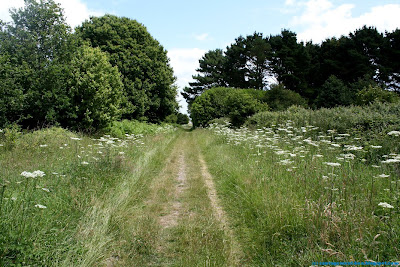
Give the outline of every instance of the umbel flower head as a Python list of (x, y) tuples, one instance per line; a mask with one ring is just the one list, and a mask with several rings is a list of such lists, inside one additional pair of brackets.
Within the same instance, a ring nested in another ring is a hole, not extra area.
[(43, 171), (37, 170), (33, 172), (22, 171), (21, 176), (23, 176), (27, 178), (32, 178), (41, 177), (45, 176), (45, 173)]
[(383, 208), (387, 208), (391, 209), (395, 207), (391, 205), (386, 202), (381, 202), (377, 205), (383, 207)]

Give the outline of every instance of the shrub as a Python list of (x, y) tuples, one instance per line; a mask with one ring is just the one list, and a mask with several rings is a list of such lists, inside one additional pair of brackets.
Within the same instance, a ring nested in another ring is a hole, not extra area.
[(189, 118), (187, 114), (178, 113), (177, 116), (177, 123), (181, 125), (184, 125), (189, 123)]
[(385, 90), (379, 86), (375, 86), (369, 85), (357, 93), (357, 104), (362, 105), (370, 104), (376, 101), (383, 102), (393, 103), (399, 101), (399, 97), (396, 93)]
[(267, 101), (269, 107), (274, 111), (276, 111), (285, 110), (291, 106), (295, 105), (305, 107), (307, 107), (307, 103), (305, 99), (300, 96), (301, 95), (291, 90), (285, 89), (283, 85), (281, 84), (275, 84), (271, 86), (269, 91), (267, 91), (266, 98), (266, 103)]
[(191, 106), (191, 114), (193, 125), (194, 127), (201, 126), (207, 126), (211, 120), (223, 117), (229, 117), (233, 126), (237, 126), (237, 127), (243, 124), (248, 117), (258, 112), (268, 110), (268, 105), (258, 100), (265, 97), (265, 92), (252, 89), (236, 89), (219, 87), (221, 88), (213, 88), (208, 90), (198, 97), (196, 99)]
[(66, 113), (66, 115), (62, 124), (78, 130), (87, 131), (91, 131), (101, 129), (105, 127), (113, 121), (119, 118), (122, 112), (120, 108), (124, 100), (123, 93), (123, 85), (117, 67), (112, 67), (108, 59), (107, 55), (98, 48), (93, 48), (85, 46), (77, 50), (71, 63), (71, 70), (69, 74), (68, 84), (70, 101)]

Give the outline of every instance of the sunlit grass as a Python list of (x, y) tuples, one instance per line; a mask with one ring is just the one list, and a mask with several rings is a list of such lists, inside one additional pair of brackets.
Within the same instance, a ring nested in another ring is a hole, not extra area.
[(378, 140), (371, 140), (371, 145), (365, 146), (357, 135), (346, 132), (338, 132), (333, 129), (323, 132), (317, 127), (309, 125), (296, 127), (288, 121), (282, 124), (256, 130), (250, 130), (243, 128), (235, 130), (223, 125), (212, 125), (211, 130), (214, 134), (214, 138), (209, 138), (209, 132), (204, 130), (198, 134), (220, 193), (225, 201), (225, 207), (237, 226), (236, 231), (245, 245), (246, 253), (255, 265), (311, 265), (312, 261), (364, 260), (383, 261), (396, 261), (400, 252), (398, 246), (392, 245), (400, 242), (399, 189), (399, 137), (391, 132), (386, 133), (385, 142), (391, 139), (392, 145), (384, 154), (378, 152), (381, 148)]
[[(123, 199), (124, 194), (114, 191), (129, 180), (136, 179), (151, 160), (155, 152), (164, 147), (161, 143), (164, 138), (157, 138), (140, 134), (125, 134), (122, 139), (107, 135), (96, 138), (78, 134), (59, 128), (51, 128), (22, 134), (16, 129), (4, 129), (0, 133), (0, 265), (51, 265), (55, 266), (90, 265), (103, 260), (105, 247), (112, 240), (106, 233), (110, 232), (109, 221), (115, 209)], [(112, 205), (104, 203), (111, 196), (118, 196), (119, 200), (113, 199)], [(164, 132), (161, 128), (158, 132), (171, 133), (172, 129), (166, 127)], [(132, 182), (131, 187), (138, 185)]]

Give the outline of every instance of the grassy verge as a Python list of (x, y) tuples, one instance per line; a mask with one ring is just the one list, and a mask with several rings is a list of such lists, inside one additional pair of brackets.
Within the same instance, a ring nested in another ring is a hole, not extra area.
[[(27, 265), (60, 266), (95, 265), (117, 257), (120, 252), (110, 255), (113, 247), (118, 247), (115, 243), (116, 232), (112, 229), (117, 229), (119, 209), (127, 205), (127, 196), (139, 196), (146, 187), (145, 176), (160, 167), (158, 163), (162, 161), (162, 153), (176, 136), (167, 128), (167, 133), (155, 135), (129, 134), (122, 139), (105, 136), (95, 139), (87, 136), (83, 136), (58, 128), (52, 128), (23, 134), (14, 129), (4, 130), (0, 135), (0, 266)], [(131, 205), (136, 201), (130, 197)]]
[[(256, 266), (309, 266), (316, 261), (398, 261), (399, 250), (397, 245), (400, 241), (399, 195), (400, 191), (398, 146), (393, 145), (390, 152), (382, 157), (379, 153), (370, 152), (380, 150), (379, 144), (362, 147), (357, 143), (361, 140), (354, 135), (320, 131), (317, 127), (307, 126), (295, 127), (290, 121), (254, 131), (245, 129), (235, 130), (220, 126), (214, 128), (210, 136), (210, 130), (199, 130), (195, 132), (200, 143), (211, 173), (215, 178), (217, 188), (225, 208), (230, 216), (249, 263)], [(394, 144), (398, 144), (398, 136), (388, 136)], [(373, 161), (366, 159), (372, 155), (376, 155)]]

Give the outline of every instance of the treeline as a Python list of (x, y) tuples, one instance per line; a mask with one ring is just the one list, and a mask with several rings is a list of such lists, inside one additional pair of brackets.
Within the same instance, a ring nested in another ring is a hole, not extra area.
[(198, 75), (193, 76), (194, 81), (185, 88), (182, 94), (191, 106), (195, 98), (207, 90), (214, 87), (251, 88), (261, 90), (268, 90), (271, 83), (277, 82), (286, 89), (296, 93), (304, 99), (309, 107), (315, 108), (357, 104), (364, 104), (372, 98), (377, 97), (389, 102), (396, 97), (392, 92), (400, 93), (400, 29), (391, 32), (379, 33), (375, 27), (364, 27), (346, 36), (327, 39), (320, 44), (298, 42), (296, 33), (284, 29), (279, 35), (263, 37), (262, 33), (255, 33), (246, 37), (240, 37), (224, 51), (220, 49), (208, 51), (199, 61)]
[(66, 23), (62, 8), (52, 0), (26, 0), (23, 8), (10, 10), (12, 22), (7, 23), (0, 21), (0, 128), (12, 123), (17, 123), (26, 128), (33, 128), (50, 125), (56, 125), (84, 131), (90, 131), (102, 128), (119, 119), (133, 119), (152, 122), (163, 122), (168, 116), (177, 114), (175, 78), (165, 49), (148, 32), (146, 28), (135, 20), (108, 15), (101, 17), (92, 17), (73, 31)]

